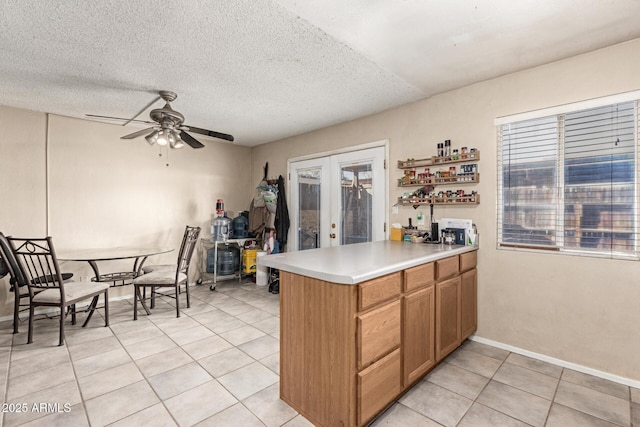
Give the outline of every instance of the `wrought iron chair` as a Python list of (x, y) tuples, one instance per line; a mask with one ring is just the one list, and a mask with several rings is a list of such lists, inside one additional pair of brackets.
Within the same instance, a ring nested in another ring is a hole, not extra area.
[[(29, 291), (26, 279), (23, 277), (17, 261), (4, 234), (0, 231), (0, 259), (6, 265), (7, 271), (10, 277), (10, 291), (14, 293), (14, 304), (13, 327), (13, 334), (19, 333), (20, 313), (29, 309)], [(66, 282), (72, 279), (74, 273), (62, 273), (62, 279)], [(0, 274), (1, 279), (5, 274)]]
[(13, 333), (19, 333), (19, 316), (20, 312), (26, 310), (29, 306), (29, 302), (23, 302), (24, 299), (28, 301), (29, 295), (26, 279), (23, 277), (17, 261), (12, 252), (9, 243), (3, 233), (0, 232), (0, 259), (2, 259), (9, 277), (10, 291), (14, 293)]
[(66, 317), (65, 308), (71, 308), (72, 324), (76, 323), (76, 303), (91, 299), (86, 319), (82, 326), (86, 326), (96, 308), (99, 296), (104, 294), (105, 327), (109, 325), (108, 290), (110, 284), (103, 282), (65, 282), (59, 267), (51, 237), (41, 238), (16, 238), (8, 237), (7, 239), (18, 262), (19, 277), (26, 281), (29, 291), (30, 304), (29, 309), (29, 320), (28, 343), (32, 343), (33, 335), (33, 320), (36, 307), (56, 307), (60, 309), (60, 321), (59, 346), (64, 344), (64, 321)]
[(140, 291), (141, 288), (151, 287), (151, 308), (154, 308), (155, 304), (156, 288), (175, 288), (175, 295), (162, 294), (176, 299), (176, 317), (180, 317), (180, 309), (179, 298), (180, 288), (184, 283), (185, 287), (187, 308), (190, 308), (190, 298), (188, 280), (188, 276), (190, 263), (200, 231), (200, 227), (191, 227), (187, 226), (184, 233), (176, 264), (172, 269), (163, 268), (149, 272), (138, 277), (133, 280), (134, 288), (134, 320), (137, 320), (138, 310), (137, 305), (139, 300), (147, 315), (151, 314)]

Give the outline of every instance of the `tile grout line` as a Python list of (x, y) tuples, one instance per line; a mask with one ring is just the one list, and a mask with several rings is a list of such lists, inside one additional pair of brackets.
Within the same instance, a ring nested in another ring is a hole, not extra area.
[[(171, 418), (174, 423), (178, 426), (180, 425), (164, 402), (153, 387), (144, 373), (140, 369), (137, 362), (131, 355), (116, 333), (112, 330), (113, 335), (120, 344), (122, 348), (127, 354), (136, 367), (136, 368), (140, 373), (143, 379), (165, 409), (167, 413)], [(126, 416), (113, 421), (110, 424), (123, 420), (131, 416), (139, 413), (155, 405), (154, 403), (153, 405), (149, 406)], [(154, 326), (161, 330), (165, 336), (171, 339), (167, 334), (154, 323)], [(134, 309), (133, 304), (130, 308)], [(125, 387), (121, 387), (119, 390), (123, 389)]]
[[(238, 404), (242, 405), (247, 411), (256, 417), (262, 424), (266, 426), (266, 424), (262, 419), (243, 403), (243, 400), (245, 400), (258, 393), (265, 390), (267, 388), (272, 386), (273, 385), (269, 385), (269, 386), (257, 391), (249, 396), (242, 400), (238, 399), (236, 399)], [(259, 361), (261, 360), (255, 359), (250, 355), (245, 352), (244, 351), (233, 344), (229, 342), (229, 344), (233, 346), (232, 348), (236, 348), (240, 351), (245, 354), (253, 360), (255, 361), (251, 363), (256, 363), (256, 362), (264, 366), (271, 372), (274, 372)], [(235, 398), (235, 395), (221, 383), (214, 377), (214, 381), (215, 380), (229, 393)], [(235, 372), (249, 365), (246, 365), (226, 373), (222, 375), (226, 375), (231, 373)], [(228, 297), (244, 303), (244, 302), (232, 296), (228, 296)], [(285, 422), (285, 423), (291, 420), (297, 416), (298, 412), (296, 410), (296, 415), (290, 419)], [(214, 416), (218, 414), (214, 414), (204, 420), (199, 421), (201, 422), (205, 420)], [(261, 310), (260, 308), (256, 307), (251, 304), (247, 303), (245, 303), (251, 305), (257, 309)], [(278, 372), (278, 383), (280, 380), (280, 376)], [(220, 336), (220, 338), (228, 342), (227, 340)], [(218, 413), (222, 412), (228, 408), (225, 408), (225, 409), (219, 412)], [(265, 336), (271, 335), (265, 333)], [(238, 317), (234, 316), (232, 317), (236, 318)], [(251, 342), (253, 340), (251, 340), (247, 342)], [(196, 359), (196, 363), (200, 363), (197, 361)], [(229, 408), (233, 406), (235, 405), (235, 404), (229, 407)], [(199, 320), (193, 319), (197, 321)], [(247, 325), (251, 325), (249, 324), (247, 323)], [(219, 334), (215, 334), (218, 335), (219, 337)], [(265, 331), (260, 331), (263, 332)]]
[[(212, 380), (216, 381), (220, 386), (232, 396), (236, 399), (237, 403), (241, 404), (246, 409), (255, 416), (258, 420), (264, 424), (261, 419), (248, 408), (243, 404), (242, 400), (236, 398), (234, 394), (229, 390), (212, 375), (210, 373)], [(141, 372), (142, 376), (156, 395), (167, 411), (176, 424), (180, 425), (169, 410), (164, 403), (164, 400), (160, 398), (160, 397), (152, 386), (149, 382), (147, 377)], [(232, 343), (231, 343), (218, 334), (212, 331), (212, 333), (231, 345), (233, 349), (234, 347), (245, 354), (254, 361), (251, 363), (259, 363), (264, 366), (260, 361), (255, 359), (251, 356), (245, 352), (240, 349)], [(161, 330), (164, 335), (172, 341), (180, 348), (183, 347), (176, 342), (161, 328), (154, 322), (150, 319), (153, 324), (159, 329)], [(188, 317), (196, 322), (200, 325), (206, 327), (203, 323), (196, 319), (190, 314), (181, 311), (181, 315), (182, 314)], [(198, 360), (194, 359), (190, 354), (189, 356), (193, 361), (204, 370), (208, 373), (208, 371), (200, 364)], [(211, 416), (199, 421), (197, 423), (201, 422), (222, 412), (229, 408), (226, 408)], [(224, 374), (225, 375), (236, 371), (243, 368), (248, 365), (245, 365)], [(119, 419), (121, 420), (149, 408), (145, 408), (138, 411), (133, 414), (130, 414), (126, 417)], [(219, 310), (218, 308), (212, 305), (208, 302), (197, 298), (201, 301)], [(129, 356), (130, 358), (131, 356), (122, 342), (121, 344), (122, 346)], [(228, 298), (232, 298), (240, 302), (244, 302), (232, 296), (227, 296)], [(176, 396), (172, 396), (172, 398), (178, 396), (191, 390), (186, 390)], [(139, 370), (138, 364), (132, 359), (133, 362)], [(120, 342), (119, 338), (116, 335), (116, 339)], [(265, 389), (263, 389), (262, 389), (253, 394), (255, 394)], [(229, 315), (235, 318), (237, 316)], [(268, 367), (267, 369), (272, 372)], [(258, 309), (258, 307), (252, 306)], [(247, 398), (253, 396), (253, 395), (247, 397)], [(120, 421), (117, 420), (113, 422)], [(234, 406), (235, 404), (230, 406)], [(198, 340), (194, 341), (197, 342)]]
[[(460, 418), (456, 424), (456, 426), (460, 424), (472, 406), (476, 403), (478, 398), (491, 382), (496, 374), (504, 364), (510, 353), (500, 362), (500, 364), (486, 383), (475, 397), (470, 405), (465, 412)], [(472, 350), (465, 350), (488, 357), (490, 357), (474, 351)], [(496, 410), (497, 412), (498, 412), (506, 416), (512, 417), (508, 415)], [(461, 367), (457, 366), (459, 368), (467, 370), (469, 372), (476, 373)], [(443, 361), (444, 362), (446, 361), (446, 357)], [(490, 409), (494, 410), (496, 409), (491, 408)], [(493, 360), (498, 360), (497, 358)]]

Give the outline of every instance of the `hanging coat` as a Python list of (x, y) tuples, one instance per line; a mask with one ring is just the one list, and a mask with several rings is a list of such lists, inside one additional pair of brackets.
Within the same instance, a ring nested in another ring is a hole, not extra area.
[(285, 193), (284, 178), (280, 174), (277, 184), (278, 193), (276, 213), (275, 218), (275, 223), (276, 237), (280, 245), (280, 251), (284, 253), (287, 242), (287, 237), (290, 225), (290, 221)]

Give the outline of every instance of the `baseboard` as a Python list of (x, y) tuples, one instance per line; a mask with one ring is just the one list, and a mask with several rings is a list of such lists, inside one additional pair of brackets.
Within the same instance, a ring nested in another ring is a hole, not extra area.
[(608, 380), (625, 385), (640, 389), (640, 381), (619, 376), (587, 367), (563, 360), (555, 358), (499, 342), (491, 340), (474, 335), (473, 335), (468, 338), (470, 340), (505, 350), (559, 366)]

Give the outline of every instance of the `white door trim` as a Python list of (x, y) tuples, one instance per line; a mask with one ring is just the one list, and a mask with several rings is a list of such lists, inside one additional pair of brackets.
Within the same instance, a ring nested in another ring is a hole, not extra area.
[[(363, 150), (378, 147), (384, 147), (385, 155), (384, 153), (386, 166), (384, 171), (385, 177), (385, 197), (384, 220), (386, 227), (385, 236), (385, 240), (388, 240), (390, 231), (389, 214), (389, 205), (390, 183), (389, 179), (390, 163), (389, 151), (390, 139), (385, 139), (353, 146), (340, 148), (323, 152), (289, 158), (287, 161), (287, 194), (292, 195), (291, 163), (300, 161), (309, 160), (317, 158)], [(289, 230), (288, 241), (293, 242), (293, 238), (292, 233), (295, 233), (292, 226)], [(289, 212), (292, 212), (292, 207), (291, 200), (288, 200), (288, 204)]]

